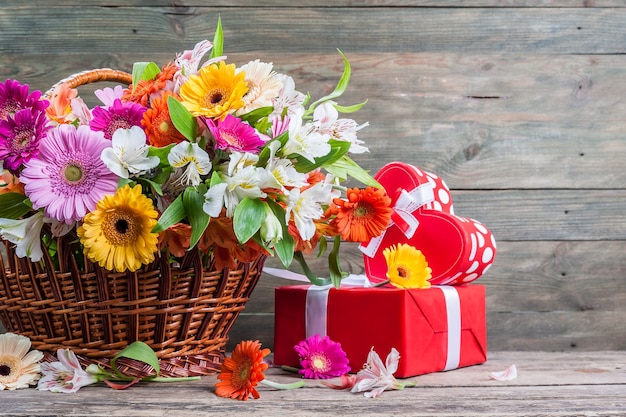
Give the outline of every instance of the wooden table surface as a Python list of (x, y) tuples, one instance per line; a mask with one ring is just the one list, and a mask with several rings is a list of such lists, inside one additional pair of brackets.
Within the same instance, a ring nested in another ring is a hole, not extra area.
[[(262, 398), (257, 400), (237, 401), (217, 397), (214, 393), (215, 377), (205, 377), (198, 381), (179, 383), (156, 383), (136, 385), (125, 391), (116, 391), (102, 385), (85, 387), (75, 394), (55, 394), (28, 389), (13, 391), (0, 391), (0, 416), (239, 416), (246, 415), (275, 416), (319, 416), (342, 415), (377, 416), (626, 416), (626, 352), (579, 352), (555, 353), (533, 352), (492, 352), (486, 364), (462, 369), (410, 378), (417, 381), (417, 387), (396, 391), (386, 391), (380, 397), (372, 399), (345, 391), (337, 391), (324, 387), (317, 381), (307, 380), (304, 388), (285, 391), (274, 390), (265, 386), (258, 388)], [(503, 370), (513, 364), (518, 368), (518, 378), (508, 382), (499, 382), (489, 379), (489, 372)], [(267, 379), (277, 382), (295, 382), (299, 376), (271, 368), (266, 373)]]

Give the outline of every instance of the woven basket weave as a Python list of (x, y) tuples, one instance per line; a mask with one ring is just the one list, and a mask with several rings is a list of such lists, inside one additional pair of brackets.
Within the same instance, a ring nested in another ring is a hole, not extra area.
[[(83, 257), (76, 233), (72, 232), (66, 236), (55, 238), (58, 252), (56, 264), (45, 249), (42, 261), (36, 263), (16, 256), (13, 245), (5, 241), (6, 259), (0, 258), (0, 320), (8, 331), (29, 337), (35, 349), (54, 354), (58, 348), (71, 348), (84, 364), (97, 363), (106, 367), (111, 358), (133, 341), (143, 341), (153, 348), (160, 360), (161, 376), (193, 376), (214, 374), (220, 369), (229, 332), (238, 315), (243, 309), (261, 274), (266, 255), (260, 255), (250, 263), (239, 263), (236, 270), (216, 270), (212, 258), (193, 249), (176, 263), (170, 263), (168, 253), (158, 254), (154, 262), (135, 272), (118, 273), (106, 270)], [(79, 74), (62, 81), (73, 87), (96, 81), (114, 81), (130, 83), (130, 74), (107, 69), (98, 69)], [(143, 374), (142, 364), (126, 363), (130, 373)], [(51, 236), (45, 224), (42, 235)]]

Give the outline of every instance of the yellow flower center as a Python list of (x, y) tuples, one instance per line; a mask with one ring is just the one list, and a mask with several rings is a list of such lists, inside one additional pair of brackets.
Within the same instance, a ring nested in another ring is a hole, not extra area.
[(104, 217), (102, 224), (103, 233), (109, 242), (114, 245), (119, 246), (124, 246), (135, 245), (140, 229), (133, 212), (119, 209), (107, 213)]
[(80, 167), (76, 165), (69, 165), (64, 168), (63, 174), (66, 180), (73, 183), (80, 181), (83, 175), (82, 171)]
[(311, 358), (311, 365), (314, 370), (318, 372), (326, 372), (330, 370), (330, 366), (329, 361), (323, 353), (319, 352), (314, 354)]
[(232, 385), (238, 389), (244, 388), (247, 384), (249, 379), (250, 369), (253, 363), (248, 359), (241, 361), (238, 365), (236, 370), (233, 373)]

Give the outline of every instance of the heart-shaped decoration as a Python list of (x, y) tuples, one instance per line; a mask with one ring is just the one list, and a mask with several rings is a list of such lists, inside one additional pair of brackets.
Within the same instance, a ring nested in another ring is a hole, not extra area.
[[(441, 178), (408, 164), (394, 162), (383, 167), (375, 177), (385, 188), (392, 199), (395, 215), (391, 224), (382, 235), (363, 246), (365, 268), (368, 278), (373, 282), (381, 282), (386, 280), (387, 265), (382, 251), (389, 246), (401, 243), (408, 244), (422, 251), (432, 271), (431, 285), (458, 285), (474, 281), (488, 270), (493, 262), (496, 250), (495, 239), (487, 227), (474, 220), (453, 215), (451, 193)], [(406, 225), (414, 224), (418, 226), (414, 228)]]

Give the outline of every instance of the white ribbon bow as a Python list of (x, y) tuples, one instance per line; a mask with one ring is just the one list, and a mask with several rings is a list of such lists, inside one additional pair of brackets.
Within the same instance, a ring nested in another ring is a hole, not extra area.
[(413, 214), (414, 211), (426, 204), (434, 201), (434, 190), (430, 181), (422, 184), (410, 191), (403, 189), (400, 194), (393, 207), (393, 211), (390, 223), (381, 235), (373, 238), (365, 245), (361, 244), (359, 248), (365, 255), (371, 258), (377, 253), (387, 229), (395, 223), (408, 239), (413, 236), (419, 225), (419, 222)]

